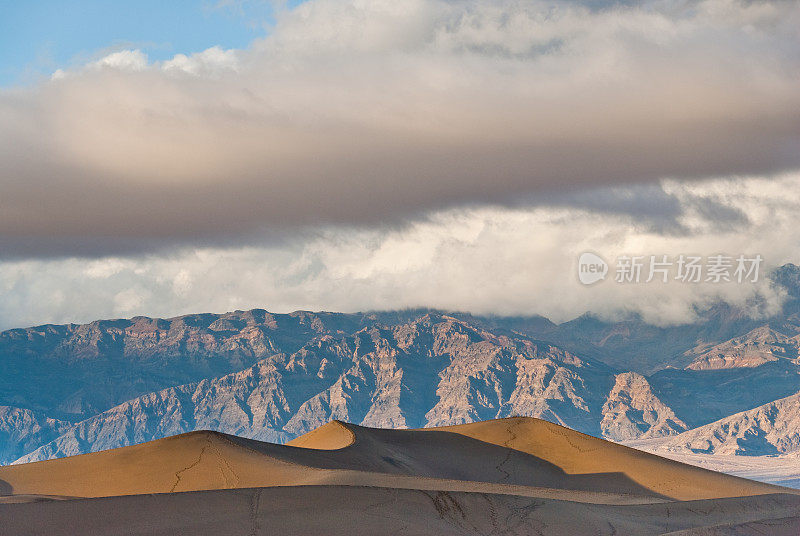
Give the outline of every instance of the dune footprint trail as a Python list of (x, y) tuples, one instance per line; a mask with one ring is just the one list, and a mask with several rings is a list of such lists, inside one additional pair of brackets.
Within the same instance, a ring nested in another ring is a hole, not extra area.
[(393, 532), (412, 534), (653, 534), (737, 525), (743, 531), (767, 522), (776, 535), (797, 525), (800, 514), (800, 494), (786, 489), (700, 469), (601, 440), (535, 418), (512, 418), (456, 426), (417, 430), (387, 430), (366, 428), (335, 421), (281, 446), (213, 432), (194, 432), (110, 451), (0, 468), (0, 534), (277, 534), (366, 534)]

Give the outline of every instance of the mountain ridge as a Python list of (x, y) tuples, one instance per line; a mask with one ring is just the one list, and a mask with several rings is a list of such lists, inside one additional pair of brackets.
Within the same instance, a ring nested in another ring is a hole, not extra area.
[(731, 455), (776, 455), (800, 452), (800, 391), (795, 394), (725, 418), (695, 429), (687, 431), (671, 438), (658, 446), (657, 451)]
[[(800, 268), (788, 266), (777, 277), (790, 296), (780, 316), (753, 320), (725, 303), (711, 306), (695, 324), (662, 328), (633, 319), (610, 323), (589, 315), (558, 325), (541, 316), (519, 317), (486, 316), (422, 309), (360, 313), (308, 312), (278, 314), (259, 309), (218, 314), (202, 313), (163, 319), (144, 317), (10, 330), (0, 333), (0, 453), (0, 464), (87, 452), (128, 445), (203, 427), (282, 444), (335, 418), (370, 426), (405, 428), (449, 425), (516, 415), (540, 417), (595, 436), (621, 441), (675, 436), (786, 397), (800, 390), (800, 365), (795, 344), (800, 338)], [(620, 363), (640, 363), (634, 368), (619, 367)], [(668, 355), (673, 366), (663, 368)]]

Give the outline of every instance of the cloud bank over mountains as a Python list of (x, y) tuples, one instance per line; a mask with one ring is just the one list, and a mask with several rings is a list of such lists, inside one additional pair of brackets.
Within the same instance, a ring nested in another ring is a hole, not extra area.
[(800, 8), (796, 2), (719, 0), (598, 5), (558, 2), (509, 2), (412, 0), (408, 2), (314, 0), (280, 12), (270, 34), (244, 50), (212, 49), (151, 64), (140, 50), (120, 51), (78, 69), (57, 72), (53, 79), (34, 87), (6, 90), (0, 96), (0, 184), (0, 250), (5, 258), (80, 254), (99, 255), (151, 251), (171, 244), (218, 244), (267, 230), (284, 232), (308, 226), (396, 224), (432, 211), (467, 205), (507, 204), (599, 186), (655, 183), (664, 178), (690, 179), (747, 174), (769, 175), (800, 167), (800, 46)]
[(242, 50), (211, 49), (152, 62), (142, 50), (120, 50), (77, 68), (60, 70), (36, 86), (0, 90), (0, 327), (144, 314), (161, 315), (246, 308), (356, 310), (424, 306), (508, 314), (541, 313), (562, 321), (590, 309), (608, 315), (634, 311), (659, 324), (690, 321), (694, 305), (724, 299), (743, 305), (759, 292), (773, 308), (782, 298), (766, 285), (578, 285), (573, 267), (579, 253), (591, 249), (610, 259), (622, 254), (762, 254), (771, 266), (797, 261), (800, 206), (800, 4), (792, 1), (672, 0), (630, 3), (407, 0), (313, 0), (278, 12), (268, 35)]
[[(425, 306), (482, 313), (517, 314), (543, 314), (562, 322), (590, 310), (610, 319), (635, 312), (655, 324), (680, 324), (695, 320), (694, 306), (706, 307), (721, 299), (746, 308), (755, 316), (775, 313), (784, 298), (765, 278), (766, 271), (786, 262), (800, 263), (800, 238), (796, 233), (800, 211), (800, 176), (794, 173), (780, 178), (724, 180), (701, 183), (663, 182), (659, 187), (662, 198), (676, 205), (649, 219), (634, 211), (626, 214), (611, 211), (626, 191), (594, 191), (601, 208), (547, 207), (510, 209), (493, 207), (442, 211), (402, 227), (362, 229), (327, 228), (299, 235), (289, 241), (224, 248), (207, 247), (178, 249), (168, 254), (56, 260), (28, 260), (0, 263), (0, 327), (22, 326), (45, 322), (67, 322), (138, 315), (164, 316), (203, 311), (224, 311), (268, 306), (280, 312), (299, 309), (349, 311)], [(578, 283), (576, 262), (583, 251), (595, 251), (611, 262), (620, 255), (762, 255), (765, 261), (758, 284), (656, 282), (633, 284), (615, 283), (613, 269), (607, 281), (588, 287)], [(754, 304), (757, 293), (765, 300)]]

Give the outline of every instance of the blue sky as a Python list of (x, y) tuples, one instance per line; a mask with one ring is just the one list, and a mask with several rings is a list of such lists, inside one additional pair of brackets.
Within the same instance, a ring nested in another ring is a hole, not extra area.
[(274, 3), (263, 0), (221, 2), (217, 0), (141, 0), (134, 2), (99, 0), (42, 0), (34, 1), (0, 0), (0, 85), (28, 84), (58, 69), (87, 61), (102, 53), (124, 48), (141, 48), (153, 61), (168, 58), (175, 54), (201, 51), (215, 45), (225, 48), (241, 48), (265, 33)]

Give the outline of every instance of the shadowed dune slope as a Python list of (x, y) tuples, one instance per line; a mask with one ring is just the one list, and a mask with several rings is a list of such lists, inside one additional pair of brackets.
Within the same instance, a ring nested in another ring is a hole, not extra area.
[[(620, 493), (634, 493), (638, 490), (678, 500), (690, 500), (723, 497), (731, 497), (791, 491), (784, 488), (723, 474), (676, 462), (577, 432), (540, 419), (525, 417), (515, 417), (453, 426), (412, 430), (375, 430), (332, 422), (289, 443), (312, 449), (333, 449), (347, 444), (346, 436), (334, 430), (344, 426), (354, 432), (359, 444), (383, 451), (391, 450), (387, 443), (398, 445), (409, 442), (423, 446), (434, 443), (419, 437), (418, 433), (438, 434), (449, 432), (515, 451), (511, 456), (513, 460), (523, 452), (562, 471), (567, 475), (582, 476), (581, 489), (590, 489), (592, 479), (618, 482)], [(508, 461), (500, 468), (507, 470), (511, 467)]]
[[(79, 456), (0, 468), (0, 495), (40, 495), (94, 497), (237, 488), (314, 485), (337, 485), (454, 491), (468, 491), (559, 498), (567, 497), (563, 494), (523, 489), (533, 487), (567, 491), (574, 500), (602, 503), (657, 502), (664, 499), (700, 499), (776, 493), (789, 490), (699, 469), (584, 435), (562, 427), (531, 418), (512, 418), (436, 429), (414, 430), (383, 430), (366, 428), (334, 421), (284, 446), (210, 432), (195, 432), (128, 447)], [(631, 501), (630, 496), (650, 498)]]
[(731, 497), (781, 492), (797, 493), (797, 491), (720, 473), (677, 462), (577, 432), (549, 422), (533, 418), (516, 417), (511, 418), (438, 428), (437, 430), (455, 433), (530, 454), (553, 464), (569, 474), (588, 474), (621, 473), (640, 486), (667, 497), (680, 500), (691, 500), (721, 497)]

